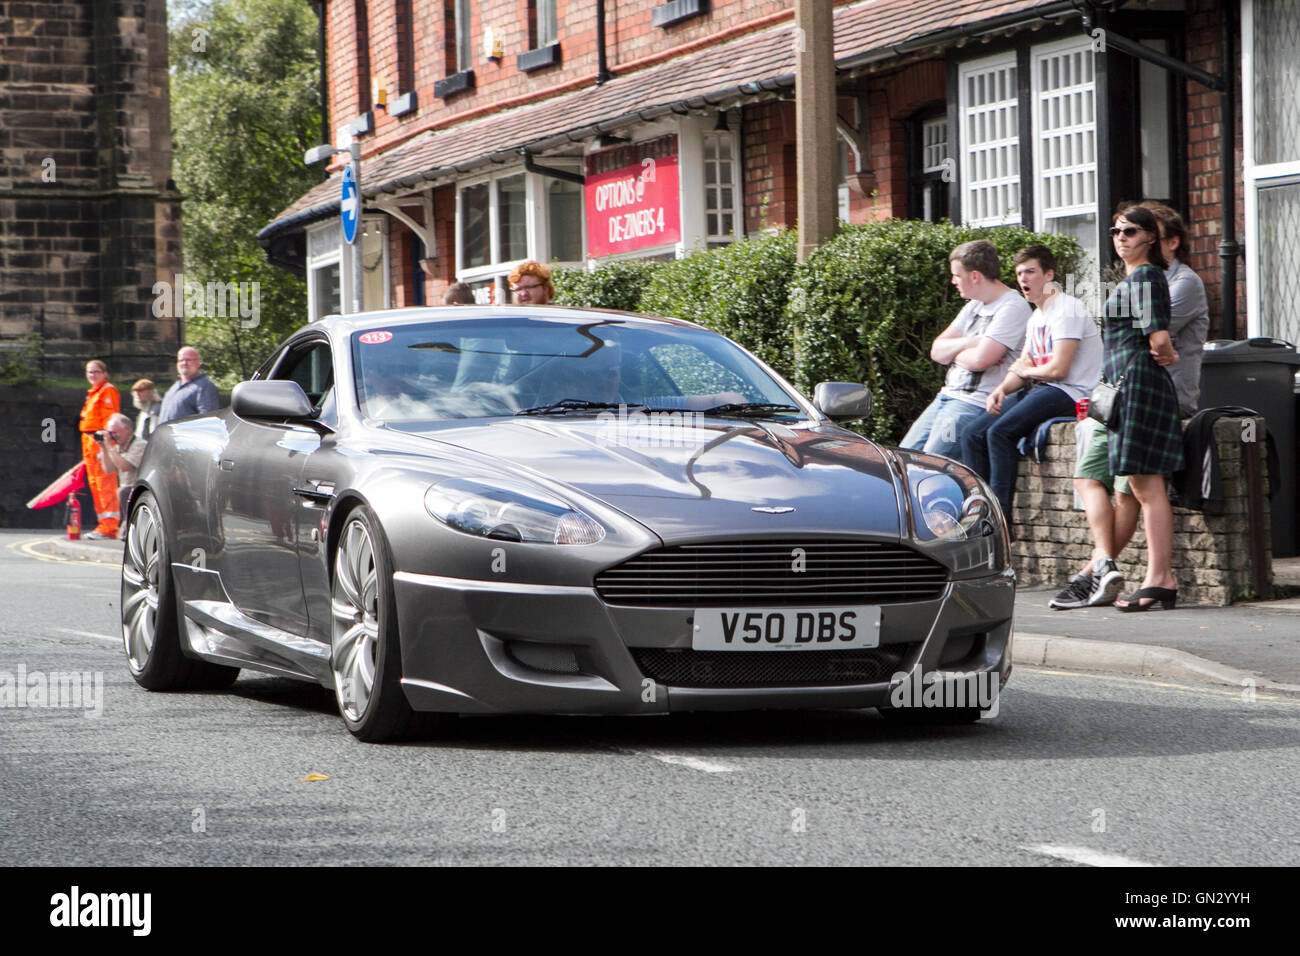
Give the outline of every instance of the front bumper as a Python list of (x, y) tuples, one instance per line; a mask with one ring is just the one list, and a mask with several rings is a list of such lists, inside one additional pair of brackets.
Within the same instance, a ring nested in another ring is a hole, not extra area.
[[(716, 652), (757, 669), (739, 677), (745, 686), (720, 686), (716, 666), (692, 652), (690, 610), (615, 606), (605, 603), (593, 588), (512, 584), (399, 572), (393, 576), (401, 638), (403, 689), (416, 710), (468, 713), (652, 714), (691, 710), (735, 710), (777, 708), (863, 708), (887, 705), (895, 673), (930, 672), (997, 673), (1001, 685), (1010, 673), (1015, 578), (1008, 573), (975, 580), (950, 582), (936, 600), (881, 605), (880, 654), (839, 669), (834, 680), (809, 683), (805, 676), (796, 686), (780, 675), (782, 659), (837, 653), (823, 650)], [(764, 684), (763, 673), (776, 675)]]

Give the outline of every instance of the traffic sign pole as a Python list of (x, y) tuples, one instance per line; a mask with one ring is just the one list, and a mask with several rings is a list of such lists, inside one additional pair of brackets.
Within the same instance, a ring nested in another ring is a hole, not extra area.
[(352, 312), (361, 312), (364, 308), (362, 244), (356, 242), (359, 232), (364, 236), (362, 211), (363, 202), (359, 187), (360, 181), (360, 144), (354, 139), (350, 146), (350, 163), (343, 171), (340, 200), (340, 217), (342, 238), (341, 251), (341, 260), (346, 259), (351, 261)]
[(350, 145), (350, 166), (355, 182), (355, 193), (356, 205), (352, 240), (353, 294), (354, 312), (364, 312), (363, 265), (363, 250), (364, 242), (355, 242), (359, 231), (364, 238), (363, 207), (363, 202), (360, 190), (361, 173), (360, 164), (360, 145), (355, 135)]

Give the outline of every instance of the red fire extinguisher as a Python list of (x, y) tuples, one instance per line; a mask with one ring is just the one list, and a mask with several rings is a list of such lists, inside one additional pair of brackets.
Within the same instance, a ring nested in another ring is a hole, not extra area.
[(67, 540), (79, 540), (81, 536), (81, 509), (78, 497), (74, 494), (69, 496), (67, 510)]

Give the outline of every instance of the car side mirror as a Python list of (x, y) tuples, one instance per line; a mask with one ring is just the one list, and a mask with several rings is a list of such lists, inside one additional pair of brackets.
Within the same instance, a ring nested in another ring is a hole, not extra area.
[(285, 420), (290, 419), (311, 419), (316, 411), (298, 382), (279, 380), (269, 381), (257, 380), (239, 383), (232, 391), (231, 406), (233, 413), (240, 418)]
[(820, 382), (815, 388), (814, 405), (825, 416), (835, 422), (846, 422), (864, 419), (870, 416), (872, 409), (872, 396), (869, 388), (862, 384), (845, 382)]

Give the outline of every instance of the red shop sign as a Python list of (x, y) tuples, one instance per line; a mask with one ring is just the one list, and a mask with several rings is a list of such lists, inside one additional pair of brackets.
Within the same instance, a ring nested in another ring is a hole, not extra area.
[(586, 223), (590, 257), (598, 257), (677, 242), (681, 239), (677, 155), (645, 159), (638, 164), (587, 176), (585, 187)]

